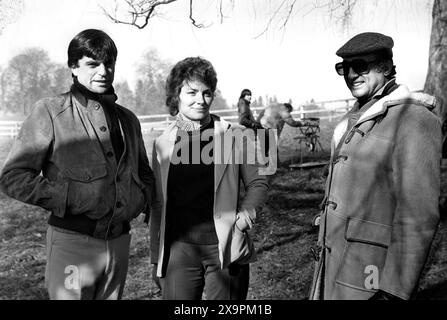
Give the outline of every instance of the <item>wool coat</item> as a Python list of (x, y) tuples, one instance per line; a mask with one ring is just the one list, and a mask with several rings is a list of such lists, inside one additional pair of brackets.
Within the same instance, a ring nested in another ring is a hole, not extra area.
[(416, 288), (439, 220), (438, 202), (440, 193), (441, 125), (439, 118), (432, 113), (436, 103), (435, 98), (421, 93), (411, 93), (401, 84), (397, 89), (380, 99), (367, 110), (347, 134), (348, 115), (344, 117), (335, 129), (332, 141), (332, 153), (318, 240), (320, 254), (316, 266), (310, 299), (368, 299), (379, 289), (403, 299), (409, 299)]

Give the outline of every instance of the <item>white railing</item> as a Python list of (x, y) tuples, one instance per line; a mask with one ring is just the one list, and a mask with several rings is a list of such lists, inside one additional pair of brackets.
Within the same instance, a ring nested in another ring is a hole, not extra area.
[[(322, 119), (328, 119), (329, 121), (344, 114), (349, 108), (351, 108), (355, 100), (353, 99), (341, 99), (339, 100), (335, 100), (316, 102), (314, 104), (320, 107), (319, 109), (305, 110), (301, 107), (291, 113), (294, 116), (300, 118), (304, 118), (311, 114), (315, 114), (315, 117)], [(143, 134), (146, 134), (155, 131), (164, 130), (175, 118), (167, 114), (156, 115), (138, 116)], [(4, 136), (15, 137), (21, 127), (22, 121), (0, 121), (0, 136)], [(238, 116), (237, 109), (220, 109), (218, 110), (211, 110), (211, 112), (230, 122), (237, 122)], [(252, 109), (255, 119), (263, 107), (258, 107)]]
[(0, 136), (4, 136), (15, 137), (19, 131), (22, 123), (22, 121), (0, 121)]

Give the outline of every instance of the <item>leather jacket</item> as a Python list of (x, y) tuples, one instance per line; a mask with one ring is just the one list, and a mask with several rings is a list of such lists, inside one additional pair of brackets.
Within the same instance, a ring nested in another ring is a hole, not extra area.
[[(61, 218), (65, 215), (85, 215), (90, 219), (99, 221), (94, 236), (99, 237), (107, 236), (110, 225), (125, 221), (129, 221), (143, 212), (149, 213), (154, 181), (153, 173), (149, 165), (138, 119), (132, 112), (115, 103), (116, 98), (114, 94), (101, 101), (87, 99), (73, 87), (71, 91), (58, 96), (38, 101), (30, 114), (24, 122), (2, 170), (0, 177), (0, 189), (11, 197), (26, 203), (39, 206), (50, 211), (57, 217)], [(117, 164), (114, 154), (104, 110), (109, 107), (115, 108), (124, 142), (124, 152)]]

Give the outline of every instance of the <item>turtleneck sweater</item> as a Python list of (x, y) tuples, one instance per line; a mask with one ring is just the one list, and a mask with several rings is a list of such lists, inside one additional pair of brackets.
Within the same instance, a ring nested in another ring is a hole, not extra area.
[[(214, 127), (214, 121), (206, 121), (204, 125), (198, 130), (187, 131), (191, 126), (185, 124), (186, 119), (183, 117), (181, 122), (176, 125), (182, 127), (178, 129), (175, 151), (178, 150), (177, 156), (182, 157), (180, 153), (189, 151), (187, 163), (170, 164), (168, 176), (167, 199), (167, 233), (169, 241), (178, 241), (196, 244), (217, 244), (218, 240), (214, 224), (214, 163), (204, 163), (201, 158), (198, 164), (193, 163), (192, 144), (197, 143), (197, 139), (200, 139), (200, 154), (205, 146), (213, 142), (212, 137), (209, 140), (201, 141), (201, 135), (206, 130), (212, 130)], [(185, 142), (184, 136), (188, 137)], [(181, 135), (182, 139), (178, 139)]]
[(99, 103), (103, 106), (104, 112), (109, 129), (112, 146), (114, 150), (116, 161), (118, 163), (124, 151), (124, 143), (116, 110), (115, 106), (115, 102), (117, 99), (117, 97), (112, 86), (106, 92), (102, 94), (94, 93), (90, 91), (81, 84), (80, 84), (75, 77), (71, 90), (74, 94), (81, 93), (76, 95), (81, 104), (86, 108), (89, 100), (95, 101)]

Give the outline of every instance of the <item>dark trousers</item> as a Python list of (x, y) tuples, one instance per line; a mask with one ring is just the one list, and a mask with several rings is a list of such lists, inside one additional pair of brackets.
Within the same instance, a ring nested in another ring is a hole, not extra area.
[(221, 269), (218, 254), (218, 245), (199, 245), (176, 241), (171, 246), (165, 277), (161, 278), (162, 294), (164, 300), (200, 300), (204, 292), (206, 300), (245, 300), (248, 292), (249, 276), (249, 264), (243, 265), (233, 264), (226, 268)]

